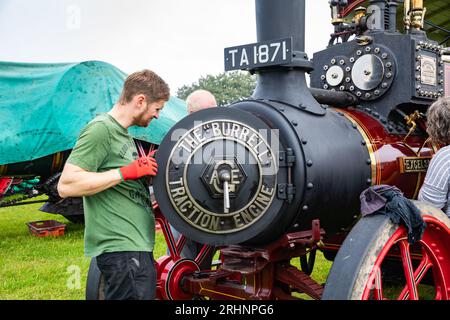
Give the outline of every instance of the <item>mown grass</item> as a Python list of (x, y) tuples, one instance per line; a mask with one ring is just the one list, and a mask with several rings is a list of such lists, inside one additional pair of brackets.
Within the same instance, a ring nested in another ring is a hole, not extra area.
[[(84, 256), (84, 245), (83, 238), (84, 226), (71, 223), (62, 216), (44, 213), (38, 210), (41, 204), (31, 204), (22, 206), (0, 208), (0, 299), (5, 300), (17, 299), (38, 300), (44, 299), (55, 300), (79, 300), (85, 298), (85, 288), (90, 259)], [(47, 237), (39, 238), (30, 234), (26, 223), (40, 220), (56, 220), (67, 225), (65, 235), (58, 237)], [(325, 260), (321, 254), (317, 253), (316, 264), (312, 277), (321, 284), (325, 282), (331, 263)], [(156, 236), (156, 242), (154, 254), (155, 258), (165, 254), (166, 246), (162, 233), (158, 232)], [(299, 265), (298, 258), (292, 261), (294, 265)]]

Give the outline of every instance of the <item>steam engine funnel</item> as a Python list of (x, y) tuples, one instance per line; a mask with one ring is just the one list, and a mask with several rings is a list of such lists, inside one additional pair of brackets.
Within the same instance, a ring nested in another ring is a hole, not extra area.
[(326, 114), (324, 108), (317, 102), (309, 91), (306, 83), (305, 72), (312, 70), (312, 65), (304, 51), (305, 33), (305, 0), (286, 0), (282, 1), (264, 0), (255, 0), (257, 32), (257, 38), (258, 42), (262, 42), (282, 38), (292, 38), (292, 62), (287, 65), (281, 65), (257, 69), (256, 72), (258, 75), (257, 85), (252, 97), (256, 99), (279, 101), (292, 105), (302, 110), (305, 110), (320, 115)]

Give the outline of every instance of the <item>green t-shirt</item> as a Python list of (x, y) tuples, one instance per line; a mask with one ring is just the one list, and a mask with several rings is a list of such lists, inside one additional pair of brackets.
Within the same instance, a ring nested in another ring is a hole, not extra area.
[[(94, 195), (83, 197), (85, 221), (85, 256), (95, 257), (105, 252), (132, 251), (153, 251), (155, 235), (155, 221), (151, 206), (149, 191), (142, 180), (128, 180)], [(109, 114), (100, 114), (83, 128), (76, 144), (69, 157), (67, 162), (80, 167), (88, 172), (102, 172), (127, 165), (139, 157), (132, 138), (124, 128)]]

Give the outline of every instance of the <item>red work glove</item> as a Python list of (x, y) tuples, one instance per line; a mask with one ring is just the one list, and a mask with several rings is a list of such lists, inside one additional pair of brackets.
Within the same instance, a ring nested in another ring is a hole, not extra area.
[(150, 152), (147, 157), (154, 157), (154, 156), (157, 151), (158, 150), (154, 150)]
[(119, 170), (124, 181), (127, 180), (134, 180), (142, 177), (147, 175), (154, 176), (157, 174), (157, 168), (158, 166), (155, 159), (152, 157), (140, 157), (128, 165), (123, 167), (119, 168)]

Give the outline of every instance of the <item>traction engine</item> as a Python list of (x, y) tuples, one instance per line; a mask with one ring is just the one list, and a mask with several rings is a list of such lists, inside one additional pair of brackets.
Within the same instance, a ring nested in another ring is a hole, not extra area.
[[(334, 30), (327, 48), (316, 53), (310, 61), (305, 52), (305, 0), (255, 0), (257, 42), (224, 49), (225, 70), (246, 70), (257, 75), (257, 86), (252, 96), (225, 107), (211, 108), (184, 117), (171, 128), (160, 144), (156, 156), (160, 172), (153, 180), (155, 217), (163, 232), (169, 252), (157, 260), (157, 295), (159, 299), (252, 299), (261, 300), (310, 298), (315, 299), (450, 299), (450, 219), (440, 210), (414, 200), (427, 226), (421, 239), (413, 244), (408, 243), (407, 229), (383, 215), (360, 216), (360, 193), (369, 187), (384, 184), (398, 187), (407, 198), (416, 200), (431, 158), (440, 146), (433, 145), (427, 137), (425, 115), (428, 107), (440, 97), (450, 95), (449, 20), (446, 15), (450, 10), (449, 1), (427, 0), (427, 11), (422, 0), (329, 0)], [(49, 195), (48, 212), (67, 212), (69, 217), (82, 211), (81, 199), (72, 199), (62, 204), (55, 189), (59, 173), (71, 150), (65, 150), (30, 161), (9, 163), (0, 165), (0, 196), (17, 182), (13, 178), (41, 176), (45, 181), (39, 192)], [(88, 276), (87, 299), (102, 298), (102, 278), (93, 258)], [(333, 263), (325, 283), (319, 283), (311, 277), (317, 250)], [(188, 239), (204, 244), (195, 259), (187, 259), (180, 254)], [(153, 143), (142, 141), (142, 154), (154, 147)], [(183, 235), (175, 242), (171, 226)], [(425, 13), (440, 21), (433, 23), (425, 19)], [(25, 199), (36, 197), (35, 192), (28, 192)], [(0, 206), (17, 205), (14, 199)], [(396, 30), (402, 23), (404, 32)], [(310, 75), (309, 88), (305, 73)]]
[[(438, 148), (427, 139), (425, 117), (427, 107), (443, 95), (449, 74), (445, 72), (445, 47), (428, 38), (422, 29), (424, 9), (420, 1), (405, 1), (405, 34), (396, 31), (397, 1), (330, 1), (335, 29), (328, 48), (315, 54), (311, 62), (304, 51), (305, 0), (282, 1), (256, 0), (257, 43), (225, 49), (225, 70), (247, 70), (258, 75), (256, 89), (251, 97), (228, 106), (200, 111), (181, 120), (172, 128), (161, 143), (156, 158), (161, 172), (153, 181), (156, 199), (155, 211), (169, 246), (170, 255), (158, 259), (158, 294), (160, 299), (296, 299), (302, 293), (314, 299), (420, 299), (424, 289), (434, 299), (448, 299), (450, 295), (450, 251), (447, 245), (450, 239), (450, 221), (444, 213), (423, 203), (415, 201), (427, 225), (423, 238), (414, 244), (408, 244), (405, 227), (393, 224), (387, 216), (377, 215), (361, 218), (359, 195), (366, 188), (379, 184), (395, 185), (410, 199), (416, 199), (431, 158)], [(334, 262), (324, 286), (310, 278), (317, 249)], [(183, 259), (180, 254), (187, 238), (205, 244), (195, 260)], [(167, 221), (184, 235), (175, 243)], [(205, 262), (216, 249), (221, 259), (212, 266)], [(350, 23), (343, 19), (350, 13), (355, 15)], [(300, 269), (290, 263), (300, 258)], [(310, 73), (310, 89), (306, 82), (305, 73)], [(355, 8), (364, 3), (369, 6)]]

